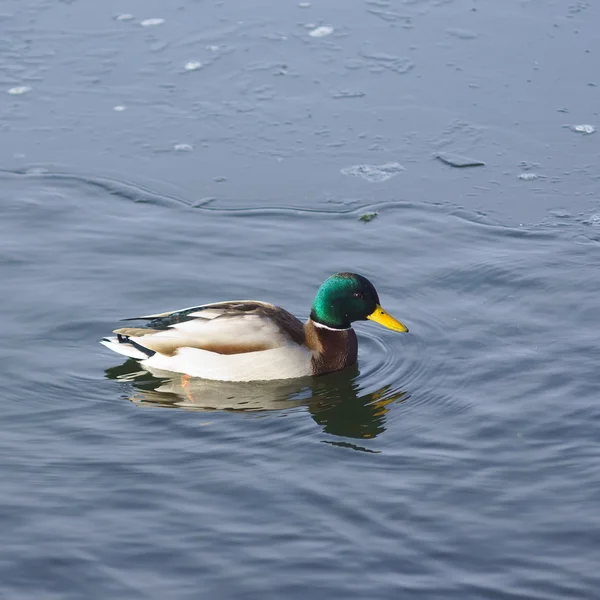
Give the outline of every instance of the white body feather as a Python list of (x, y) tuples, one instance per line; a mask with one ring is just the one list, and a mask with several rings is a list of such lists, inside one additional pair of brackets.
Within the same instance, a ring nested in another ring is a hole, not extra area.
[[(186, 374), (195, 377), (225, 381), (259, 381), (295, 378), (311, 375), (313, 354), (306, 346), (296, 343), (267, 313), (238, 311), (232, 306), (236, 302), (225, 302), (192, 308), (198, 311), (186, 314), (187, 320), (172, 323), (165, 329), (139, 335), (126, 333), (127, 340), (106, 337), (101, 343), (116, 352), (141, 361), (141, 364), (150, 368)], [(192, 309), (139, 317), (146, 319), (165, 319)], [(251, 348), (260, 348), (254, 351), (228, 352), (210, 351), (218, 347)], [(268, 304), (255, 301), (239, 301), (238, 305), (251, 303), (260, 308), (281, 310)], [(144, 353), (144, 349), (155, 351), (151, 357)]]
[(225, 381), (260, 381), (295, 378), (311, 375), (311, 364), (312, 354), (306, 347), (294, 344), (263, 351), (226, 355), (194, 348), (182, 348), (173, 356), (166, 356), (157, 352), (151, 357), (141, 361), (141, 365), (146, 365), (152, 368), (183, 373), (196, 377)]

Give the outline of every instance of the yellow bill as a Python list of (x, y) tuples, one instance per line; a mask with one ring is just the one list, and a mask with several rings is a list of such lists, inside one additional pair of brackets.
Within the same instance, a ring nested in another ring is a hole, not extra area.
[(371, 320), (391, 330), (399, 332), (408, 332), (408, 328), (403, 324), (399, 321), (394, 318), (390, 315), (378, 304), (374, 312), (367, 316), (367, 319)]

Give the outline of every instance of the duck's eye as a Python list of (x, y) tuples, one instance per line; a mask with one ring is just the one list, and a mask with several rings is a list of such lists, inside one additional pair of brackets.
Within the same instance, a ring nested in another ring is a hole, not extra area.
[(354, 292), (353, 295), (354, 298), (364, 299), (364, 297), (363, 293), (359, 292)]

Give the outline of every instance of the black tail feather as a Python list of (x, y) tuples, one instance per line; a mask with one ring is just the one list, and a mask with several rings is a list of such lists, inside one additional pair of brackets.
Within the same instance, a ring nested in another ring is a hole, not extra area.
[(144, 354), (149, 358), (153, 356), (156, 352), (145, 347), (134, 341), (127, 336), (121, 334), (117, 334), (117, 339), (119, 343), (126, 343), (132, 346)]

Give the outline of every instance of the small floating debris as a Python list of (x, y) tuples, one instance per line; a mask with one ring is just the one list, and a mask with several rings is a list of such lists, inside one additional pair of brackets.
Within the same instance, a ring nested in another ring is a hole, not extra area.
[(314, 38), (320, 38), (325, 37), (334, 32), (334, 28), (330, 26), (319, 26), (309, 31), (308, 35)]
[(484, 162), (474, 159), (460, 155), (451, 153), (443, 152), (439, 152), (434, 155), (436, 159), (450, 166), (458, 168), (465, 168), (472, 167), (485, 166)]
[(378, 211), (374, 211), (376, 212), (366, 213), (359, 217), (360, 222), (368, 223), (378, 217)]
[(189, 152), (194, 150), (193, 146), (189, 144), (183, 143), (179, 143), (181, 144), (175, 144), (173, 147), (174, 150), (178, 152)]
[(340, 170), (343, 175), (350, 175), (360, 177), (371, 183), (378, 183), (383, 182), (397, 175), (406, 169), (398, 163), (387, 163), (380, 165), (370, 165), (364, 164), (349, 166)]
[(121, 14), (114, 17), (116, 21), (124, 22), (133, 20), (135, 18), (134, 15), (130, 14)]
[(477, 34), (471, 31), (466, 30), (457, 28), (449, 28), (445, 30), (447, 34), (457, 38), (465, 40), (474, 39), (477, 37)]
[(122, 112), (126, 110), (126, 107), (123, 105), (117, 105), (113, 107), (113, 110), (116, 112)]
[(595, 133), (596, 129), (593, 125), (587, 124), (582, 124), (578, 125), (573, 125), (571, 126), (571, 130), (575, 132), (587, 135)]
[(332, 93), (332, 99), (346, 99), (361, 98), (366, 96), (365, 92), (360, 91), (342, 90), (341, 91)]
[(227, 181), (227, 179), (225, 177), (221, 176), (219, 177), (215, 177), (214, 180), (217, 183), (222, 183)]
[(535, 180), (540, 178), (540, 175), (537, 174), (532, 172), (525, 172), (527, 173), (522, 173), (518, 175), (518, 179), (525, 181), (530, 181)]
[(32, 89), (31, 87), (27, 86), (17, 86), (7, 90), (7, 93), (11, 95), (22, 95), (31, 91)]
[(298, 5), (298, 7), (303, 8), (308, 8), (312, 5), (311, 4), (310, 2), (300, 2)]
[(187, 71), (195, 71), (200, 69), (203, 65), (204, 64), (199, 61), (190, 61), (186, 63), (185, 62), (184, 69)]
[(140, 24), (143, 27), (149, 27), (161, 25), (165, 23), (165, 19), (163, 18), (152, 18), (141, 21)]
[(209, 45), (205, 47), (207, 48), (206, 49), (212, 52), (218, 52), (220, 48), (218, 45)]

